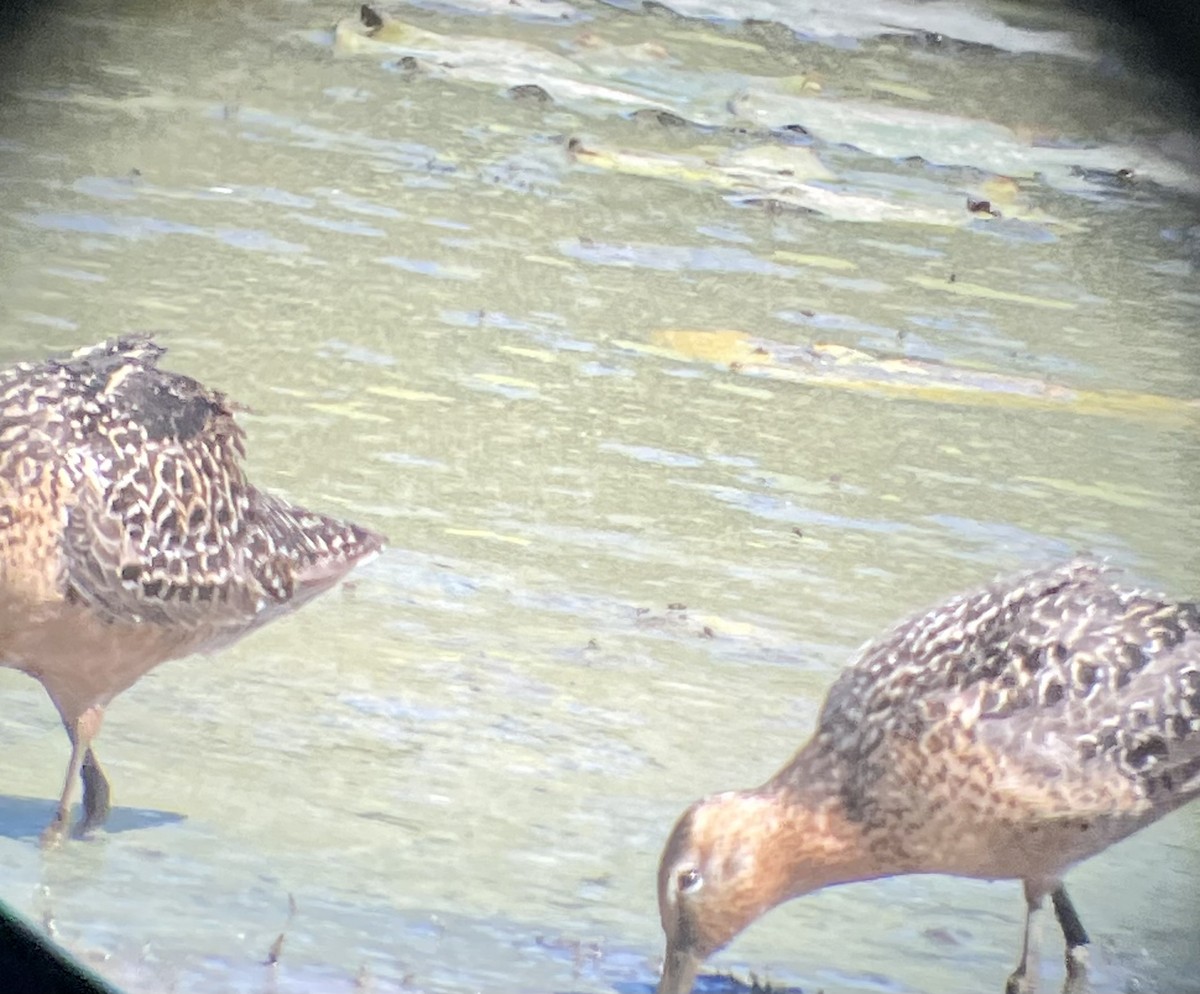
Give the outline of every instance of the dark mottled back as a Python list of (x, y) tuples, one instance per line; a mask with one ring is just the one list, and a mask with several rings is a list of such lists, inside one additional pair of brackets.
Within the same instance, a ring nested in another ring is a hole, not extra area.
[(1099, 564), (1077, 561), (1055, 569), (1036, 572), (951, 599), (868, 644), (832, 688), (819, 718), (815, 752), (840, 765), (849, 814), (859, 812), (869, 796), (872, 778), (885, 768), (888, 740), (916, 740), (940, 723), (954, 722), (987, 746), (1006, 749), (1019, 762), (1023, 745), (1031, 755), (1051, 742), (1066, 743), (1074, 764), (1111, 763), (1149, 797), (1167, 791), (1178, 795), (1178, 804), (1200, 789), (1200, 607), (1112, 585)]
[(141, 374), (123, 379), (110, 389), (113, 405), (129, 412), (132, 419), (138, 422), (151, 440), (175, 439), (185, 441), (200, 435), (215, 417), (231, 413), (222, 395), (208, 391), (195, 381), (183, 376), (172, 376), (151, 368), (144, 368)]
[(257, 490), (243, 474), (244, 436), (225, 397), (188, 377), (157, 369), (163, 350), (146, 337), (129, 336), (80, 350), (67, 359), (20, 365), (0, 374), (0, 481), (19, 501), (42, 503), (51, 519), (62, 513), (59, 584), (63, 597), (111, 620), (139, 620), (186, 627), (206, 625), (236, 636), (331, 585), (359, 560), (381, 548), (381, 538), (359, 527), (297, 508)]

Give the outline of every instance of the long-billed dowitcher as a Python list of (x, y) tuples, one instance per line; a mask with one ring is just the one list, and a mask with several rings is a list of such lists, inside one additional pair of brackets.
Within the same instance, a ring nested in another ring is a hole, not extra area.
[(192, 653), (213, 651), (307, 602), (383, 547), (381, 535), (295, 506), (252, 487), (243, 473), (244, 436), (225, 397), (190, 378), (156, 368), (163, 349), (146, 337), (130, 336), (82, 349), (68, 358), (20, 365), (0, 372), (0, 664), (22, 670), (41, 682), (58, 710), (73, 747), (59, 806), (42, 839), (55, 842), (65, 831), (77, 775), (84, 785), (80, 834), (105, 822), (111, 793), (92, 746), (108, 703), (159, 663)]
[(1113, 585), (1101, 565), (1076, 561), (953, 598), (867, 644), (829, 691), (811, 740), (762, 787), (713, 795), (694, 803), (675, 824), (659, 865), (658, 899), (667, 946), (660, 994), (686, 994), (702, 961), (770, 909), (787, 900), (833, 885), (913, 872), (1023, 881), (1027, 908), (1022, 955), (1005, 989), (1011, 994), (1036, 988), (1036, 915), (1049, 895), (1067, 944), (1067, 990), (1086, 990), (1086, 935), (1062, 882), (1065, 871), (1200, 794), (1200, 606)]

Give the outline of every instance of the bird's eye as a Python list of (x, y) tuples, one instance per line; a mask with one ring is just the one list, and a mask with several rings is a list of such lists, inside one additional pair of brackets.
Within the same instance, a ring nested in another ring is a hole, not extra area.
[(679, 893), (689, 893), (698, 889), (703, 882), (703, 878), (698, 870), (694, 868), (686, 868), (679, 872), (677, 878), (677, 888)]

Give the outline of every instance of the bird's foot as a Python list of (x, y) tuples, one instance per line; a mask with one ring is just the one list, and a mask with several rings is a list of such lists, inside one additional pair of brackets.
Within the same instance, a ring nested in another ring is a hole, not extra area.
[(1063, 987), (1062, 994), (1089, 994), (1090, 990), (1088, 979), (1088, 964), (1089, 956), (1087, 946), (1082, 945), (1067, 948), (1066, 957), (1066, 980)]
[(53, 849), (60, 846), (66, 834), (68, 822), (68, 813), (60, 809), (52, 820), (42, 832), (40, 838), (40, 844), (43, 849)]
[(1025, 973), (1024, 969), (1019, 967), (1008, 977), (1005, 988), (1005, 994), (1036, 994), (1036, 980)]

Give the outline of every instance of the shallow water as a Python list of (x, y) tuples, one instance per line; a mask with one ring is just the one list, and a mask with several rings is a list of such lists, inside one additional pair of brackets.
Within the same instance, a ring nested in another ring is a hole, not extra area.
[[(658, 852), (676, 814), (696, 795), (765, 779), (806, 737), (825, 689), (856, 646), (889, 622), (957, 589), (1086, 550), (1111, 557), (1142, 582), (1197, 595), (1196, 510), (1196, 202), (1200, 170), (1176, 96), (1097, 23), (1052, 7), (832, 3), (785, 27), (785, 3), (676, 3), (685, 18), (628, 4), (452, 1), (396, 11), (416, 28), (386, 48), (333, 26), (357, 7), (324, 2), (113, 4), (91, 0), (46, 20), (11, 59), (0, 116), (0, 361), (37, 357), (128, 329), (159, 329), (172, 365), (242, 400), (257, 482), (386, 532), (392, 547), (345, 587), (217, 656), (166, 665), (113, 704), (99, 745), (119, 804), (110, 834), (45, 855), (37, 847), (68, 753), (41, 688), (0, 670), (0, 872), (4, 897), (129, 991), (650, 991), (661, 950), (653, 883)], [(826, 992), (998, 990), (1016, 955), (1022, 907), (1017, 885), (910, 877), (831, 890), (775, 911), (713, 961), (711, 969)], [(1072, 892), (1093, 938), (1100, 989), (1195, 990), (1200, 810), (1172, 817), (1071, 874)], [(963, 367), (968, 393), (947, 393), (938, 367), (806, 366), (814, 341)], [(1023, 402), (1028, 381), (1071, 388), (1047, 402)], [(280, 964), (262, 965), (283, 930)]]

